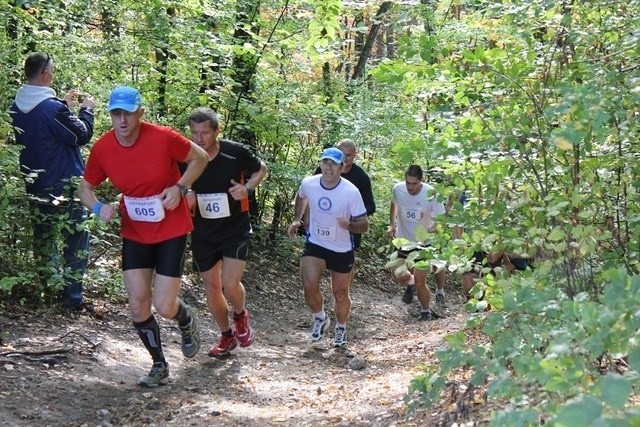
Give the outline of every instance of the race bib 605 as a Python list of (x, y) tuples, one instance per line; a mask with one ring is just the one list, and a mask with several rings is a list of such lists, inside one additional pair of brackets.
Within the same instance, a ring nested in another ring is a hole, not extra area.
[(127, 211), (128, 216), (134, 221), (151, 222), (157, 222), (162, 221), (165, 217), (165, 213), (160, 198), (156, 196), (140, 198), (124, 196), (124, 201)]

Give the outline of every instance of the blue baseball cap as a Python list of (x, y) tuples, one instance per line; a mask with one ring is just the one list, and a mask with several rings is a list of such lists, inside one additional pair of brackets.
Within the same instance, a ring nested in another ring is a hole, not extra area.
[(110, 112), (116, 109), (121, 109), (130, 112), (135, 112), (141, 107), (142, 103), (140, 92), (136, 89), (126, 86), (123, 86), (114, 88), (111, 92), (108, 104), (108, 111)]
[(344, 154), (343, 153), (340, 149), (333, 147), (324, 150), (321, 157), (320, 158), (321, 161), (325, 159), (329, 159), (338, 164), (343, 162), (344, 158)]

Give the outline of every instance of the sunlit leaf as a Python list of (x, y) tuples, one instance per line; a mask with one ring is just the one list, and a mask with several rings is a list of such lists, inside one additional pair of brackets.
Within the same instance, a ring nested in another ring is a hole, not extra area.
[(559, 227), (555, 227), (547, 237), (550, 241), (559, 241), (565, 238), (565, 234), (561, 228)]
[(561, 427), (587, 426), (599, 418), (602, 412), (602, 402), (591, 396), (584, 396), (563, 406), (556, 417), (554, 425)]
[(615, 409), (621, 409), (627, 402), (631, 389), (631, 385), (628, 379), (618, 374), (608, 373), (598, 380), (597, 385), (600, 391), (600, 396), (603, 402)]
[(554, 143), (559, 149), (564, 150), (569, 150), (573, 149), (573, 146), (570, 141), (563, 137), (557, 137), (554, 139)]

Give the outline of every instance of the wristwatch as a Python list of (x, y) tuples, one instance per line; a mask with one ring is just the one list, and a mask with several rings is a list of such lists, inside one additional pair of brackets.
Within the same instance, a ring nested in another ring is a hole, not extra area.
[(189, 189), (188, 187), (178, 183), (176, 183), (175, 186), (177, 186), (179, 189), (182, 196), (186, 196), (189, 191)]

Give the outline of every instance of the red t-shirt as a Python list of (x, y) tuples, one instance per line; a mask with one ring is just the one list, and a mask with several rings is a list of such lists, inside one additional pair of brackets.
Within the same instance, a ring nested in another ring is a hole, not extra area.
[[(108, 178), (124, 196), (141, 198), (159, 195), (165, 188), (173, 186), (181, 178), (178, 163), (186, 160), (191, 147), (190, 140), (170, 128), (144, 122), (140, 123), (140, 134), (134, 145), (126, 148), (119, 144), (112, 129), (96, 141), (91, 150), (84, 173), (84, 179), (91, 185), (96, 187)], [(132, 220), (127, 213), (123, 197), (119, 204), (122, 217), (121, 233), (122, 237), (136, 242), (148, 244), (161, 242), (189, 233), (193, 228), (190, 212), (185, 198), (182, 198), (180, 204), (173, 210), (164, 210), (165, 218), (158, 222), (149, 222)]]

